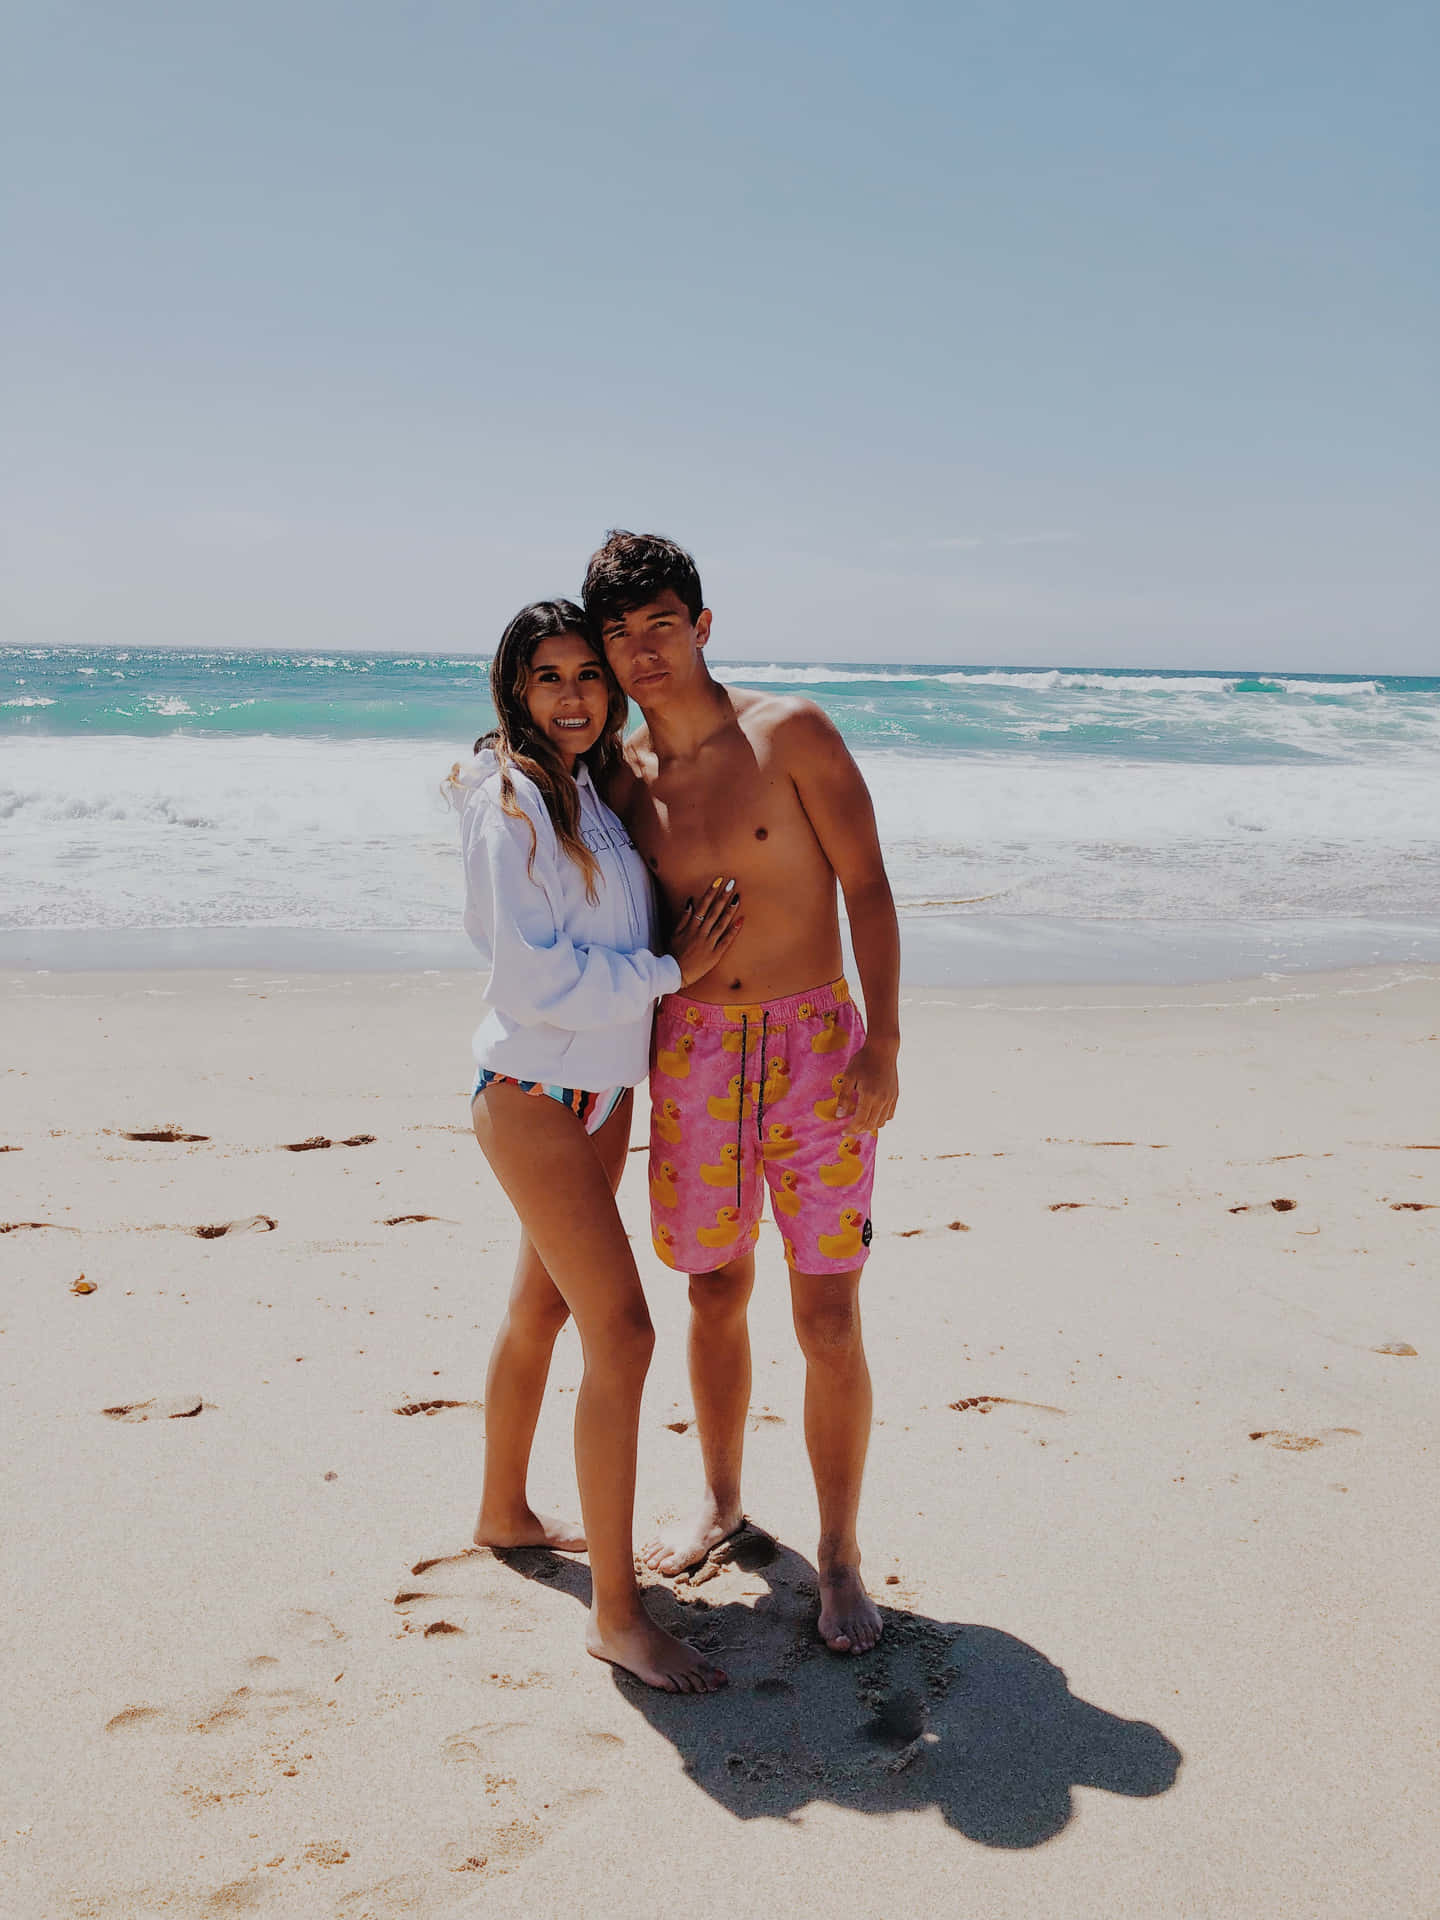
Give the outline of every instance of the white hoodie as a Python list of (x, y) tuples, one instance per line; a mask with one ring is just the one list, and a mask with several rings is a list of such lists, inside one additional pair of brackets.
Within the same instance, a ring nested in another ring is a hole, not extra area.
[[(596, 903), (587, 900), (584, 873), (560, 845), (540, 791), (526, 775), (512, 768), (515, 802), (527, 818), (505, 814), (500, 802), (500, 777), (494, 752), (484, 748), (452, 782), (448, 792), (459, 813), (467, 889), (464, 925), (491, 973), (486, 993), (491, 1009), (472, 1037), (476, 1065), (519, 1078), (592, 1091), (636, 1084), (646, 1076), (654, 1003), (682, 985), (678, 962), (652, 952), (653, 900), (650, 877), (623, 824), (598, 796), (584, 763), (576, 764), (581, 836), (600, 866)], [(528, 821), (535, 829), (533, 869), (527, 872), (532, 841)]]

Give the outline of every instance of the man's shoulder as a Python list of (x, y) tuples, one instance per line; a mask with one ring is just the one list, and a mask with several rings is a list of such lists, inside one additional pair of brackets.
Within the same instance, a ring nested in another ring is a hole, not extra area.
[(753, 739), (764, 738), (771, 751), (787, 761), (802, 762), (816, 754), (830, 754), (841, 740), (838, 728), (823, 708), (811, 699), (792, 693), (767, 693), (760, 696), (739, 715), (742, 727)]

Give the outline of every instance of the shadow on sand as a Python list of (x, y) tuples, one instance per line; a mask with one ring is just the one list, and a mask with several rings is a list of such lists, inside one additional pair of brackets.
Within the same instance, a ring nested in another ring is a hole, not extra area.
[[(701, 1699), (661, 1694), (616, 1671), (615, 1687), (680, 1753), (686, 1774), (738, 1818), (789, 1818), (816, 1801), (876, 1814), (937, 1807), (949, 1826), (984, 1846), (1017, 1849), (1042, 1845), (1067, 1826), (1077, 1785), (1140, 1798), (1163, 1794), (1175, 1781), (1183, 1756), (1155, 1726), (1118, 1717), (1071, 1695), (1063, 1671), (1037, 1649), (998, 1629), (884, 1607), (885, 1637), (872, 1653), (851, 1659), (828, 1654), (815, 1636), (816, 1575), (801, 1556), (759, 1535), (705, 1592), (651, 1585), (646, 1600), (658, 1622), (707, 1651), (729, 1674), (729, 1689)], [(512, 1569), (589, 1605), (590, 1577), (584, 1565), (528, 1550), (502, 1556)]]

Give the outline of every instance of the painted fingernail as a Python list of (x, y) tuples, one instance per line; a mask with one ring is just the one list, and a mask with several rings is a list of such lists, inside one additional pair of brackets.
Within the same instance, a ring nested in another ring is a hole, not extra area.
[(717, 876), (712, 882), (712, 888), (720, 888), (723, 884), (724, 876)]

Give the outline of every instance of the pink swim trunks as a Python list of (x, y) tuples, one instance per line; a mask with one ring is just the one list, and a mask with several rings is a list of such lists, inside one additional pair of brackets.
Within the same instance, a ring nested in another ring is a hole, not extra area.
[(865, 1262), (872, 1238), (870, 1206), (876, 1146), (874, 1133), (857, 1134), (834, 1116), (841, 1074), (866, 1040), (863, 1024), (844, 980), (790, 998), (763, 1004), (710, 1004), (671, 994), (658, 1003), (651, 1071), (650, 1193), (654, 1246), (664, 1264), (689, 1275), (711, 1272), (752, 1247), (758, 1239), (766, 1185), (788, 1265), (808, 1275), (851, 1271)]

